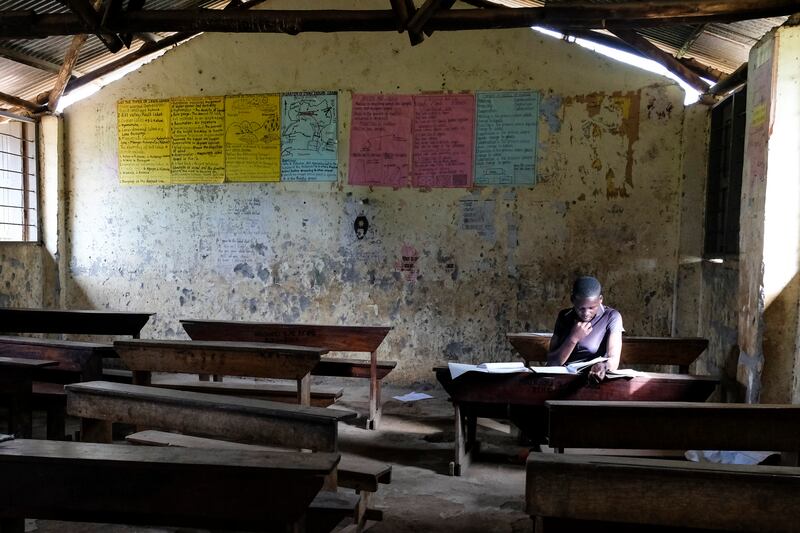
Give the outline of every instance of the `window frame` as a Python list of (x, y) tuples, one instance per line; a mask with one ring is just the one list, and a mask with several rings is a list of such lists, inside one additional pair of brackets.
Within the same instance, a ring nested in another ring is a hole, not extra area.
[[(22, 123), (23, 132), (21, 141), (22, 179), (23, 240), (6, 240), (0, 239), (0, 246), (10, 244), (42, 245), (41, 220), (41, 199), (40, 194), (41, 188), (40, 169), (41, 171), (40, 154), (39, 121), (35, 119), (0, 110), (0, 117), (8, 119)], [(31, 157), (28, 151), (27, 129), (28, 125), (33, 127), (31, 152), (34, 166), (33, 175), (36, 181), (35, 190), (31, 190), (30, 184), (31, 170), (29, 166)], [(31, 208), (30, 197), (30, 192), (34, 192), (35, 202), (34, 210), (36, 219), (32, 224), (29, 217)], [(36, 231), (36, 239), (30, 239), (29, 231), (32, 226)]]

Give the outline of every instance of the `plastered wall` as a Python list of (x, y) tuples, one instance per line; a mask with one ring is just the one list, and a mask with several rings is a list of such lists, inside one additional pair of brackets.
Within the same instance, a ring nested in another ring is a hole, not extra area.
[[(431, 381), (431, 365), (450, 359), (472, 362), (513, 359), (506, 332), (551, 329), (557, 310), (566, 306), (571, 277), (579, 273), (595, 273), (606, 285), (606, 302), (621, 310), (629, 334), (668, 335), (672, 332), (680, 219), (682, 91), (668, 80), (607, 60), (573, 45), (526, 30), (438, 33), (413, 49), (404, 34), (202, 35), (65, 111), (67, 246), (62, 258), (65, 275), (61, 294), (67, 306), (153, 311), (159, 313), (142, 334), (146, 337), (184, 337), (178, 318), (198, 318), (394, 325), (380, 355), (400, 361), (390, 377), (397, 382)], [(119, 99), (296, 91), (339, 90), (339, 182), (334, 184), (240, 184), (123, 188), (118, 184), (115, 105)], [(346, 186), (351, 93), (500, 90), (533, 89), (543, 93), (538, 183), (535, 187), (462, 190), (373, 189)], [(371, 225), (364, 240), (357, 239), (352, 224), (358, 215), (365, 215)]]

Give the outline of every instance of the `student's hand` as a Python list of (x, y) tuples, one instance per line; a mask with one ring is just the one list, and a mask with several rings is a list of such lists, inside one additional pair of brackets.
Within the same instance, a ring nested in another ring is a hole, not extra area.
[(576, 344), (586, 337), (592, 330), (591, 322), (576, 322), (571, 331), (570, 336), (571, 340)]
[(594, 364), (589, 371), (588, 379), (590, 384), (599, 384), (604, 378), (606, 374), (608, 366), (606, 361)]

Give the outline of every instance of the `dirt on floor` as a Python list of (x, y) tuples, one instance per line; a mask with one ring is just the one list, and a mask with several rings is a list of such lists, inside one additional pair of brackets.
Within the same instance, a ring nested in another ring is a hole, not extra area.
[[(383, 510), (383, 522), (370, 523), (368, 530), (375, 533), (474, 532), (532, 532), (532, 520), (524, 512), (525, 477), (523, 463), (528, 449), (518, 445), (507, 422), (479, 420), (478, 434), (482, 451), (479, 459), (460, 477), (449, 476), (449, 464), (453, 456), (454, 434), (453, 409), (444, 390), (432, 385), (420, 385), (414, 390), (429, 394), (434, 398), (410, 402), (401, 402), (392, 398), (412, 391), (408, 388), (385, 386), (383, 390), (383, 417), (378, 431), (366, 431), (364, 415), (368, 409), (366, 380), (337, 380), (328, 377), (324, 384), (340, 384), (344, 390), (343, 398), (332, 408), (352, 409), (361, 415), (351, 424), (340, 424), (340, 449), (344, 452), (392, 464), (393, 468), (390, 485), (382, 485), (370, 501), (370, 506)], [(198, 532), (194, 529), (139, 527), (117, 525), (73, 523), (39, 520), (28, 520), (25, 532), (52, 533), (133, 533)], [(34, 432), (44, 435), (44, 428), (40, 422)]]

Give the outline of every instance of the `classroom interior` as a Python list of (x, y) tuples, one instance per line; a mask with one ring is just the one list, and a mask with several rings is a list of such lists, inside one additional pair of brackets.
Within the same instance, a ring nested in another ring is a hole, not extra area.
[[(447, 473), (453, 441), (452, 408), (432, 369), (442, 364), (520, 361), (507, 333), (551, 331), (558, 311), (569, 306), (569, 290), (576, 275), (593, 275), (603, 283), (604, 302), (622, 313), (626, 336), (708, 338), (707, 348), (690, 366), (689, 373), (719, 380), (710, 402), (796, 404), (800, 399), (800, 34), (797, 2), (764, 2), (761, 35), (746, 44), (740, 64), (714, 63), (722, 81), (737, 74), (727, 91), (685, 106), (685, 92), (675, 80), (604, 56), (574, 43), (526, 27), (435, 32), (413, 47), (407, 31), (267, 33), (200, 32), (59, 112), (34, 112), (0, 97), (8, 129), (16, 116), (34, 119), (37, 161), (33, 242), (0, 241), (0, 307), (154, 313), (141, 331), (141, 339), (188, 340), (181, 319), (392, 327), (378, 349), (378, 358), (397, 362), (382, 384), (383, 420), (376, 432), (362, 428), (370, 391), (364, 382), (318, 377), (314, 383), (343, 387), (344, 395), (333, 407), (360, 412), (359, 423), (339, 424), (341, 450), (395, 465), (393, 480), (370, 500), (383, 511), (383, 521), (368, 524), (372, 531), (533, 531), (524, 503), (526, 447), (510, 422), (479, 418), (485, 457), (460, 477)], [(334, 180), (144, 185), (120, 184), (118, 102), (199, 97), (333, 92), (337, 107)], [(537, 94), (535, 161), (529, 183), (459, 187), (354, 185), (351, 140), (357, 95), (471, 95), (504, 90)], [(386, 1), (275, 0), (254, 10), (390, 9)], [(40, 520), (27, 522), (27, 531), (179, 531)], [(741, 166), (740, 192), (709, 175), (715, 150), (732, 150), (725, 162)], [(739, 117), (738, 145), (722, 149), (711, 140)], [(392, 398), (410, 392), (425, 392), (434, 398), (406, 404)], [(0, 60), (15, 41), (0, 23)], [(44, 434), (44, 422), (34, 417), (34, 436)], [(463, 2), (452, 9), (491, 9)], [(532, 9), (542, 2), (503, 2)], [(76, 419), (70, 418), (66, 429), (77, 431)], [(701, 38), (708, 23), (695, 25)], [(696, 4), (671, 0), (655, 4)]]

